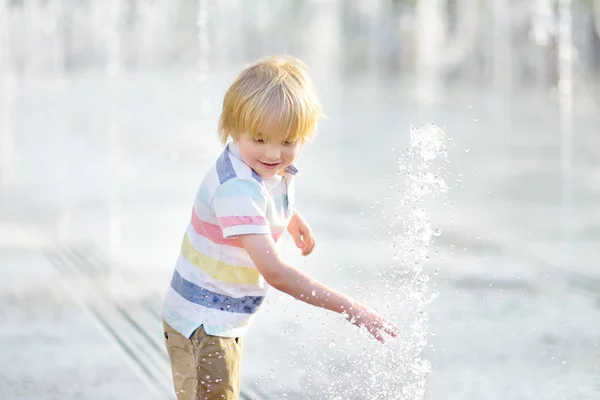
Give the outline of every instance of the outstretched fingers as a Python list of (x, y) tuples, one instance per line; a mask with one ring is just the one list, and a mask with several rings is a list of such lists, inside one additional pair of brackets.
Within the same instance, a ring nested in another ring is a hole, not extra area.
[(383, 344), (385, 344), (385, 340), (384, 338), (379, 331), (376, 331), (373, 335), (375, 338), (377, 340)]
[(399, 329), (390, 323), (386, 321), (382, 327), (382, 328), (384, 332), (395, 338), (400, 336), (400, 332)]

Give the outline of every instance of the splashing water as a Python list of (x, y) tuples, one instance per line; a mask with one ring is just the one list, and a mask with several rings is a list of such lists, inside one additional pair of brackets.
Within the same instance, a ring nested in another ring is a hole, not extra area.
[(424, 269), (433, 238), (441, 235), (441, 230), (432, 228), (429, 214), (425, 208), (426, 200), (438, 194), (448, 192), (448, 187), (444, 178), (446, 158), (445, 133), (438, 126), (430, 124), (410, 131), (410, 146), (400, 157), (398, 163), (398, 184), (395, 208), (396, 214), (388, 226), (392, 241), (392, 262), (387, 269), (379, 267), (376, 273), (377, 287), (376, 302), (385, 303), (388, 309), (384, 314), (393, 317), (402, 334), (400, 338), (388, 340), (385, 347), (367, 337), (359, 343), (338, 342), (340, 348), (345, 354), (345, 359), (329, 363), (328, 368), (341, 377), (339, 381), (329, 382), (329, 400), (365, 399), (374, 400), (420, 400), (424, 398), (427, 378), (431, 368), (429, 362), (421, 358), (422, 351), (427, 343), (429, 322), (425, 309), (438, 295), (429, 291), (428, 285), (429, 277)]
[[(395, 372), (400, 379), (394, 378), (401, 386), (401, 393), (393, 397), (408, 400), (416, 400), (424, 398), (427, 375), (430, 371), (430, 363), (419, 356), (427, 342), (428, 328), (428, 316), (425, 312), (425, 307), (437, 297), (437, 292), (430, 292), (427, 284), (430, 278), (422, 266), (427, 260), (433, 237), (441, 234), (440, 229), (432, 229), (429, 216), (423, 205), (428, 196), (448, 192), (448, 187), (441, 173), (445, 170), (446, 150), (443, 130), (434, 124), (429, 124), (417, 129), (411, 127), (410, 148), (399, 158), (399, 177), (406, 187), (403, 194), (399, 191), (397, 200), (398, 211), (397, 218), (390, 223), (392, 237), (392, 258), (398, 261), (399, 268), (394, 270), (394, 274), (403, 283), (395, 291), (396, 300), (406, 306), (411, 322), (411, 331), (392, 343), (390, 347), (394, 350), (397, 366)], [(408, 214), (406, 218), (399, 218), (402, 213)]]

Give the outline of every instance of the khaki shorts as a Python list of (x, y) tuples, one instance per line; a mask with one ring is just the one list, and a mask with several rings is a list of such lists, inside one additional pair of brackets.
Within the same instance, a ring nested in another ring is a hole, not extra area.
[(175, 390), (178, 400), (205, 400), (222, 399), (231, 400), (238, 399), (240, 385), (242, 346), (241, 338), (232, 338), (207, 335), (202, 325), (193, 334), (190, 339), (186, 338), (163, 321), (164, 332), (167, 350), (170, 358)]

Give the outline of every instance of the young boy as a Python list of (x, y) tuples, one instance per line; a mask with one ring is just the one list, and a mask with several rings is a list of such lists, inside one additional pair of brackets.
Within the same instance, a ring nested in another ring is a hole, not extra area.
[(293, 178), (297, 171), (293, 164), (303, 143), (311, 138), (322, 109), (303, 62), (291, 57), (279, 56), (260, 61), (242, 71), (226, 93), (219, 125), (220, 138), (226, 147), (200, 185), (164, 306), (164, 332), (178, 399), (236, 399), (239, 393), (242, 339), (269, 288), (273, 287), (309, 304), (341, 313), (352, 323), (365, 328), (378, 340), (383, 342), (383, 331), (396, 338), (398, 331), (374, 311), (315, 280), (303, 272), (281, 260), (276, 245), (286, 228), (304, 255), (310, 254), (315, 246), (313, 232), (294, 206)]

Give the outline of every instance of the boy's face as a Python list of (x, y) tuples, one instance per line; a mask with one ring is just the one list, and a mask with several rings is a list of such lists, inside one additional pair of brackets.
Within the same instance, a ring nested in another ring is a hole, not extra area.
[(262, 178), (269, 178), (274, 177), (295, 161), (299, 153), (300, 143), (282, 143), (268, 142), (260, 138), (254, 139), (252, 135), (248, 133), (239, 134), (238, 140), (239, 150), (243, 161), (249, 166)]

